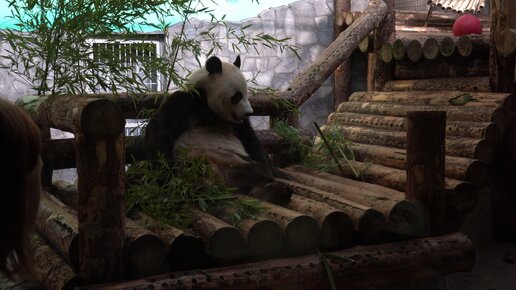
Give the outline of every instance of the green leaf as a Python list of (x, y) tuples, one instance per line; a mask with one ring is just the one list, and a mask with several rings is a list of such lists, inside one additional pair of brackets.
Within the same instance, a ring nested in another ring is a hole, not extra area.
[(474, 98), (469, 94), (465, 93), (467, 94), (462, 94), (458, 96), (453, 98), (448, 101), (451, 105), (456, 106), (462, 106), (470, 102), (478, 102), (478, 100)]

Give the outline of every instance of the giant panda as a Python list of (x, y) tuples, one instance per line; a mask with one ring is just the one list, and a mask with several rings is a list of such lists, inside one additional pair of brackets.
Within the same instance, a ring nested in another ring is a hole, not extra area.
[[(240, 70), (240, 56), (232, 63), (222, 61), (216, 56), (209, 57), (203, 67), (191, 73), (186, 82), (186, 90), (179, 90), (167, 97), (147, 125), (145, 132), (145, 146), (149, 158), (154, 159), (158, 157), (159, 152), (170, 162), (174, 163), (174, 158), (180, 148), (187, 148), (189, 156), (202, 156), (219, 168), (223, 166), (222, 174), (226, 180), (230, 180), (231, 185), (236, 187), (243, 193), (248, 193), (259, 188), (267, 188), (270, 192), (274, 173), (278, 174), (261, 145), (249, 121), (249, 116), (254, 112), (248, 98), (248, 92), (246, 79)], [(284, 200), (288, 200), (290, 195), (286, 194)]]

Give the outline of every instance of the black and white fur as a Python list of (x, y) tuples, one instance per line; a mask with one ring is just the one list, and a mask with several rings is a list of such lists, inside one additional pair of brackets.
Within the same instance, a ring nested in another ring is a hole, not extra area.
[(193, 72), (186, 83), (196, 90), (176, 91), (167, 98), (150, 121), (146, 129), (145, 142), (147, 153), (151, 159), (156, 159), (160, 151), (168, 161), (174, 162), (174, 153), (178, 148), (186, 147), (191, 153), (217, 159), (218, 164), (227, 162), (229, 164), (252, 161), (265, 164), (270, 174), (272, 172), (269, 160), (262, 147), (251, 125), (248, 116), (254, 112), (248, 100), (247, 83), (240, 69), (240, 57), (238, 56), (233, 64), (226, 62), (222, 62), (218, 57), (210, 57), (206, 62), (204, 67)]

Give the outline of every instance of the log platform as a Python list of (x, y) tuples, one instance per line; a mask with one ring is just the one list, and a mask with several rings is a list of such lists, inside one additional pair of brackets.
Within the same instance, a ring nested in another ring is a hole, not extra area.
[[(41, 275), (42, 285), (56, 285), (53, 289), (64, 289), (81, 284), (83, 289), (328, 289), (333, 282), (339, 288), (360, 289), (390, 284), (412, 279), (471, 270), (474, 262), (474, 250), (471, 241), (462, 233), (455, 233), (464, 215), (473, 209), (477, 200), (476, 190), (484, 185), (488, 178), (487, 168), (509, 125), (514, 102), (511, 95), (489, 93), (485, 81), (485, 62), (470, 59), (485, 55), (484, 37), (441, 37), (442, 25), (423, 29), (429, 36), (425, 39), (414, 37), (421, 29), (412, 29), (408, 23), (421, 20), (408, 18), (399, 24), (400, 38), (381, 41), (370, 37), (387, 13), (388, 22), (393, 22), (392, 11), (387, 12), (393, 1), (372, 0), (363, 14), (343, 15), (341, 26), (348, 26), (314, 63), (293, 79), (291, 90), (267, 96), (253, 93), (251, 99), (256, 115), (283, 116), (291, 109), (289, 104), (301, 105), (359, 44), (365, 42), (365, 51), (376, 53), (395, 69), (390, 82), (375, 83), (375, 89), (391, 88), (392, 92), (355, 93), (329, 117), (328, 123), (339, 126), (346, 137), (354, 142), (357, 165), (365, 168), (360, 181), (347, 170), (342, 174), (324, 173), (294, 165), (281, 168), (283, 175), (273, 180), (288, 192), (290, 198), (280, 205), (261, 201), (265, 211), (255, 219), (246, 219), (234, 227), (221, 216), (192, 208), (193, 224), (189, 229), (178, 229), (139, 212), (125, 218), (124, 202), (124, 166), (132, 161), (145, 159), (139, 140), (126, 139), (122, 132), (124, 119), (138, 117), (137, 110), (156, 108), (166, 95), (93, 95), (75, 98), (61, 96), (41, 103), (32, 116), (41, 126), (59, 128), (76, 134), (76, 139), (44, 141), (43, 156), (48, 170), (78, 167), (79, 186), (56, 181), (49, 189), (53, 196), (43, 198), (42, 209), (45, 219), (38, 222), (41, 249), (50, 250), (60, 272), (51, 270), (40, 260), (36, 261), (39, 270), (53, 275)], [(405, 188), (415, 181), (406, 175), (405, 162), (415, 159), (404, 135), (410, 126), (404, 119), (409, 111), (426, 111), (445, 110), (448, 116), (448, 123), (441, 123), (447, 134), (442, 144), (446, 166), (442, 169), (440, 189), (441, 202), (434, 207), (418, 199), (420, 192), (408, 197)], [(454, 81), (447, 85), (454, 88), (435, 93), (428, 89), (431, 84), (409, 80), (429, 78), (426, 71), (415, 73), (422, 62), (433, 62), (439, 77), (454, 76), (462, 78), (463, 86), (458, 88)], [(262, 131), (257, 134), (271, 155), (291, 146), (271, 131)], [(447, 227), (435, 237), (434, 221), (440, 219), (434, 208), (446, 209), (446, 222), (457, 226)], [(444, 57), (461, 56), (456, 65), (442, 65)], [(113, 118), (112, 126), (102, 127), (102, 114)], [(473, 65), (465, 71), (456, 68), (466, 62)], [(403, 91), (417, 89), (423, 91), (416, 95)], [(149, 277), (170, 270), (181, 271)], [(373, 159), (374, 165), (365, 165)], [(107, 281), (120, 281), (101, 285)]]

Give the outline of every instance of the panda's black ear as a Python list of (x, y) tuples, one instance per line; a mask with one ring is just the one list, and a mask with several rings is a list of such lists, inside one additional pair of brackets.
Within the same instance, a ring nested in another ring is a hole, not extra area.
[(222, 73), (222, 63), (221, 61), (218, 57), (214, 56), (213, 56), (208, 59), (207, 60), (205, 65), (206, 69), (209, 72), (209, 76), (210, 75), (218, 73)]
[(241, 64), (241, 60), (239, 55), (238, 54), (233, 64), (238, 68), (240, 69)]

